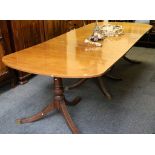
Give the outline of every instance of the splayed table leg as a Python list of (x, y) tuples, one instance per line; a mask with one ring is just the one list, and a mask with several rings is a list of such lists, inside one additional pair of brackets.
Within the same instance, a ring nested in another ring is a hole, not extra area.
[(70, 102), (66, 100), (64, 95), (63, 88), (62, 79), (60, 78), (54, 78), (54, 99), (52, 103), (51, 103), (47, 106), (40, 112), (39, 112), (36, 114), (32, 116), (27, 118), (18, 119), (15, 121), (19, 124), (26, 123), (30, 123), (41, 119), (45, 117), (48, 113), (53, 111), (54, 110), (58, 110), (64, 117), (68, 125), (72, 132), (73, 133), (79, 133), (79, 131), (75, 124), (74, 123), (67, 109), (66, 103), (68, 105), (76, 105), (80, 100), (80, 98), (76, 98), (71, 102)]

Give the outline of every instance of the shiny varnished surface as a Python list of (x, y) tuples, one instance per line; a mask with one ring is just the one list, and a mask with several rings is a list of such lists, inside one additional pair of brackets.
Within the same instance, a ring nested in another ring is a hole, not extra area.
[(86, 78), (99, 76), (105, 72), (117, 61), (151, 28), (151, 26), (147, 24), (131, 23), (110, 23), (115, 24), (122, 25), (124, 29), (124, 35), (117, 37), (112, 37), (106, 38), (103, 42), (103, 47), (95, 47), (89, 46), (84, 44), (84, 39), (88, 37), (91, 34), (94, 27), (94, 23), (75, 30), (73, 30), (67, 33), (45, 42), (37, 45), (3, 57), (3, 62), (8, 66), (15, 69), (31, 73), (66, 78), (70, 77), (71, 78)]

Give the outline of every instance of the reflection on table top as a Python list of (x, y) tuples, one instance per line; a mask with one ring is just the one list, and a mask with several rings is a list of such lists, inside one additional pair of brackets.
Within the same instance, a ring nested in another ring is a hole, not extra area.
[[(122, 25), (124, 29), (124, 34), (120, 36), (116, 37), (110, 37), (106, 38), (103, 42), (103, 47), (93, 47), (84, 43), (84, 39), (91, 35), (95, 24), (93, 23), (80, 28), (69, 32), (55, 38), (49, 40), (40, 44), (34, 46), (11, 54), (3, 57), (3, 62), (8, 66), (15, 69), (31, 73), (44, 75), (51, 76), (66, 78), (89, 78), (99, 76), (106, 72), (113, 64), (117, 61), (153, 26), (147, 24), (133, 23), (121, 23), (117, 22), (109, 24), (112, 24)], [(104, 24), (101, 21), (100, 25)]]

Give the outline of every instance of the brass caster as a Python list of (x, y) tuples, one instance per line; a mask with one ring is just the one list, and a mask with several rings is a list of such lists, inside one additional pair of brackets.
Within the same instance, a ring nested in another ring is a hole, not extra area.
[(16, 121), (16, 125), (17, 123), (18, 125), (21, 124), (22, 124), (22, 123), (21, 119), (17, 119)]

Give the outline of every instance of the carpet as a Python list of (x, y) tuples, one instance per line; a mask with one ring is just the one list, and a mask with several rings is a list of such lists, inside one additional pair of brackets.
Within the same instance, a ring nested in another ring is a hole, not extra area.
[[(144, 134), (155, 133), (155, 49), (138, 47), (134, 47), (126, 54), (129, 58), (141, 61), (143, 63), (134, 65), (124, 61), (123, 59), (118, 61), (114, 69), (113, 73), (123, 78), (123, 81), (116, 82), (105, 78), (103, 79), (113, 97), (112, 100), (107, 100), (102, 94), (93, 79), (91, 79), (78, 88), (65, 92), (67, 99), (71, 99), (77, 96), (81, 96), (82, 98), (81, 102), (77, 105), (73, 107), (67, 107), (75, 123), (80, 130), (81, 133), (88, 134)], [(61, 134), (65, 133), (67, 134), (71, 133), (60, 113), (54, 112), (49, 114), (45, 119), (32, 123), (19, 125), (15, 123), (16, 119), (32, 115), (46, 106), (52, 99), (52, 92), (53, 82), (50, 77), (42, 76), (38, 75), (33, 78), (25, 85), (19, 85), (12, 89), (7, 85), (0, 88), (0, 134)], [(76, 79), (63, 79), (64, 85), (68, 85), (73, 83)]]

